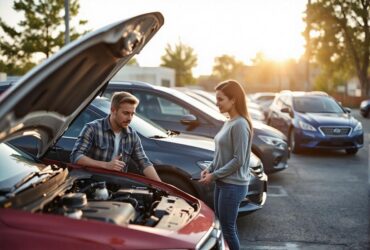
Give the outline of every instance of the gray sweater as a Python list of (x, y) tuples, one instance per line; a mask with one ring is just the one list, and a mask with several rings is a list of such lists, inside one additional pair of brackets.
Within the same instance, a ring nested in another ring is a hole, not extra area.
[(249, 123), (242, 116), (238, 116), (226, 122), (215, 137), (215, 153), (213, 161), (209, 169), (209, 172), (213, 173), (213, 179), (222, 181), (222, 182), (239, 185), (247, 185), (249, 181), (249, 161), (251, 149), (251, 141), (250, 137), (251, 135)]

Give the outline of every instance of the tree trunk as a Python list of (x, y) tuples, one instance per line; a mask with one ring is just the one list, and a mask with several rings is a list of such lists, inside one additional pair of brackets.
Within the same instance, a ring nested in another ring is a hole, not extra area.
[(370, 79), (367, 75), (366, 73), (360, 72), (359, 71), (358, 76), (361, 86), (361, 96), (364, 97), (370, 97)]

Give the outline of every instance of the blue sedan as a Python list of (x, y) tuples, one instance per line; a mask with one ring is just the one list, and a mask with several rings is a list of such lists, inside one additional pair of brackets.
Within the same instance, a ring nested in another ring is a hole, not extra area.
[(344, 149), (347, 154), (356, 154), (358, 150), (363, 146), (363, 131), (362, 124), (350, 114), (350, 109), (344, 108), (330, 96), (324, 93), (312, 92), (302, 92), (282, 91), (275, 99), (270, 108), (268, 119), (268, 124), (278, 129), (287, 135), (289, 140), (289, 144), (293, 153), (297, 153), (303, 149), (315, 148), (322, 149)]

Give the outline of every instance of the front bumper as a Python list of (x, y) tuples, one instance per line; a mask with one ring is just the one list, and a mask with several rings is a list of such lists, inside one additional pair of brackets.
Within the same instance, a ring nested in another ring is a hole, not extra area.
[(297, 132), (295, 135), (296, 140), (296, 144), (299, 148), (314, 149), (312, 148), (323, 149), (331, 149), (335, 150), (348, 149), (358, 149), (363, 147), (363, 133), (354, 132), (349, 135), (345, 136), (325, 136), (318, 132), (304, 131), (302, 130)]
[(263, 172), (261, 177), (253, 178), (251, 179), (247, 195), (243, 200), (240, 205), (238, 215), (240, 216), (245, 215), (258, 210), (262, 208), (264, 205), (266, 201), (267, 195), (267, 188), (268, 178), (266, 174), (264, 173)]
[(264, 142), (260, 141), (260, 143), (252, 145), (252, 150), (261, 160), (263, 164), (265, 173), (269, 174), (272, 173), (286, 169), (288, 166), (288, 160), (290, 157), (290, 150), (287, 143), (285, 143), (280, 147), (275, 147)]

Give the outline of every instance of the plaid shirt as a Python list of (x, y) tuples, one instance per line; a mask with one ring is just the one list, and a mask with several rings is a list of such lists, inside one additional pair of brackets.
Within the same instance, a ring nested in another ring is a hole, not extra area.
[[(105, 118), (96, 120), (86, 124), (78, 137), (70, 156), (71, 163), (75, 163), (83, 156), (87, 156), (95, 160), (103, 161), (107, 162), (111, 161), (114, 149), (114, 142), (115, 136), (109, 121), (109, 115)], [(152, 165), (145, 153), (142, 146), (141, 141), (136, 131), (129, 127), (126, 129), (122, 129), (122, 136), (119, 148), (118, 155), (122, 155), (123, 160), (127, 165), (130, 159), (132, 159), (137, 162), (142, 171), (145, 168)], [(127, 166), (124, 170), (127, 171)]]

